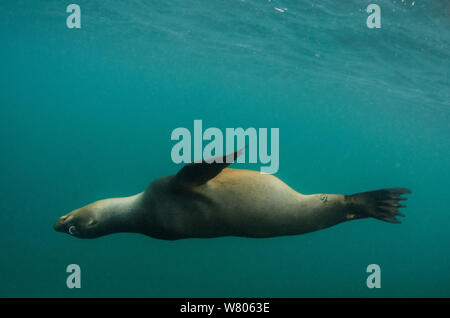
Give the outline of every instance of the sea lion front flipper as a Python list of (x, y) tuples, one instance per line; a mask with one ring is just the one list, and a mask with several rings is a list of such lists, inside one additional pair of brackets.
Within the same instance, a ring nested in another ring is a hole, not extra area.
[(220, 173), (223, 169), (227, 167), (237, 159), (242, 153), (245, 148), (244, 147), (232, 153), (226, 155), (218, 156), (199, 161), (192, 162), (184, 166), (176, 175), (173, 180), (173, 184), (178, 186), (182, 186), (186, 185), (191, 186), (197, 186), (203, 184), (212, 179)]

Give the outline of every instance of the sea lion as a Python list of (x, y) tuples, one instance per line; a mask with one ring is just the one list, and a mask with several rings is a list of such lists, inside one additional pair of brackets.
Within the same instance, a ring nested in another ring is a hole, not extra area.
[(397, 210), (403, 206), (398, 201), (407, 199), (403, 195), (412, 192), (407, 188), (390, 188), (348, 195), (326, 194), (303, 195), (295, 191), (275, 176), (254, 171), (226, 168), (241, 154), (242, 149), (231, 154), (185, 165), (177, 174), (160, 178), (152, 182), (145, 191), (130, 197), (108, 199), (95, 202), (62, 216), (54, 225), (55, 231), (64, 232), (79, 238), (94, 238), (118, 232), (131, 232), (144, 234), (158, 239), (173, 240), (188, 238), (208, 238), (224, 236), (234, 236), (260, 238), (308, 233), (332, 226), (345, 221), (371, 217), (391, 223), (400, 223), (396, 216), (405, 216)]

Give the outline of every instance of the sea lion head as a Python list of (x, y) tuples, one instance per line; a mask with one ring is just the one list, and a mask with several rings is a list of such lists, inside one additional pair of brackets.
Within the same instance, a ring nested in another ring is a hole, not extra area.
[(54, 225), (54, 229), (59, 232), (63, 232), (79, 238), (95, 238), (107, 234), (105, 223), (100, 217), (103, 207), (100, 200), (98, 201), (71, 212), (59, 218)]

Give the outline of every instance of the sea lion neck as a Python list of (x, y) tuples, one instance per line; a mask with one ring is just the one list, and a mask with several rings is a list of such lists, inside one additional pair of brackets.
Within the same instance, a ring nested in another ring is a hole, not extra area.
[(100, 235), (122, 232), (132, 232), (141, 233), (144, 219), (144, 213), (146, 212), (142, 207), (143, 193), (140, 193), (133, 196), (107, 199), (97, 202), (99, 206), (95, 213), (95, 217), (99, 225)]

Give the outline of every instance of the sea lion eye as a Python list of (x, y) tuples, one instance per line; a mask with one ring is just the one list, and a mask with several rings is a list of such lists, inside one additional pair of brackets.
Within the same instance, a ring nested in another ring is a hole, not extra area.
[(69, 227), (68, 231), (71, 235), (75, 235), (77, 232), (76, 227), (72, 225), (72, 226)]

